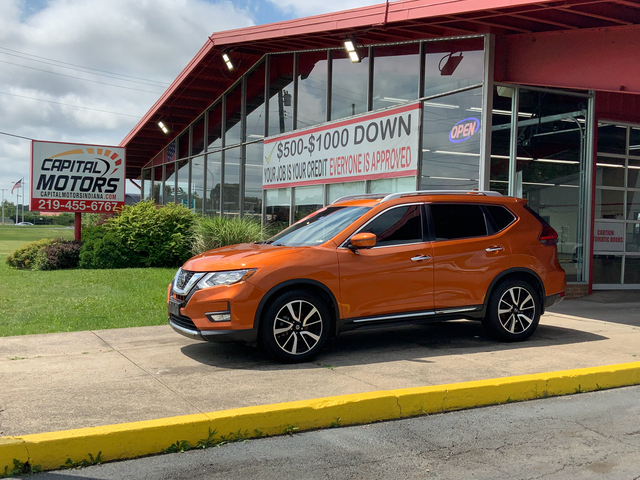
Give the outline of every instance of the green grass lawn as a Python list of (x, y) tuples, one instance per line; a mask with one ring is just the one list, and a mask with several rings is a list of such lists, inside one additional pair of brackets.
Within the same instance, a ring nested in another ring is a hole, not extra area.
[(5, 263), (6, 255), (23, 244), (43, 238), (73, 238), (74, 230), (34, 226), (26, 227), (0, 226), (0, 284), (3, 288), (0, 298), (0, 336), (7, 336), (129, 327), (165, 324), (167, 320), (166, 305), (166, 289), (175, 274), (176, 269), (149, 268), (145, 269), (30, 271), (13, 269)]
[(72, 240), (74, 237), (74, 229), (56, 226), (28, 226), (0, 225), (0, 255), (7, 255), (19, 247), (27, 243), (45, 238), (60, 238)]

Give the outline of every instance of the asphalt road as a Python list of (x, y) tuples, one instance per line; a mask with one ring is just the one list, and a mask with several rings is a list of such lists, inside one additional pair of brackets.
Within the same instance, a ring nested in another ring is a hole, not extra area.
[(32, 480), (185, 479), (263, 479), (267, 480), (308, 479), (576, 479), (640, 480), (640, 386), (605, 391), (532, 401), (360, 426), (338, 428), (229, 444), (220, 447), (93, 466), (78, 470), (58, 471), (32, 475)]

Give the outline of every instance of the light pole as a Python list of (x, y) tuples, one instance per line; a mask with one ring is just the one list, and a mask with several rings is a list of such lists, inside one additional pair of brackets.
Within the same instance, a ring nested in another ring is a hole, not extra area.
[(4, 207), (4, 192), (9, 190), (7, 189), (0, 189), (1, 192), (2, 190), (2, 223), (0, 224), (4, 225), (5, 224)]
[(16, 194), (17, 199), (16, 206), (16, 217), (15, 224), (18, 224), (20, 219), (19, 218), (19, 205), (21, 196), (20, 194)]

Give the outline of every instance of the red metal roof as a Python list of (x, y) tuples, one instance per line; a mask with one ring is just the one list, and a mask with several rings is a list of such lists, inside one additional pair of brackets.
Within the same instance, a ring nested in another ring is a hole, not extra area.
[[(250, 67), (266, 53), (340, 46), (347, 33), (356, 35), (360, 44), (370, 44), (485, 33), (516, 35), (633, 25), (640, 25), (640, 0), (446, 0), (402, 0), (334, 13), (214, 33), (166, 91), (119, 145), (127, 148), (127, 178), (138, 178), (142, 167), (170, 141), (194, 120)], [(233, 49), (233, 59), (239, 66), (230, 73), (220, 56), (229, 49)], [(160, 119), (171, 121), (171, 133), (165, 136), (156, 124)]]

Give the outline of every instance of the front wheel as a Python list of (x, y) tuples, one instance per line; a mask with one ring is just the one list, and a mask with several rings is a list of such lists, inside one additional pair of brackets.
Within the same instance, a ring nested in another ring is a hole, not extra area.
[(286, 363), (297, 363), (311, 360), (321, 351), (329, 334), (330, 316), (326, 303), (316, 295), (306, 291), (296, 290), (280, 295), (267, 309), (262, 321), (260, 337), (261, 343), (265, 349), (273, 358)]
[(482, 322), (484, 328), (490, 335), (499, 340), (509, 342), (521, 341), (530, 337), (536, 329), (540, 319), (541, 311), (539, 296), (535, 289), (528, 283), (520, 280), (508, 280), (498, 285), (490, 297), (486, 315)]

